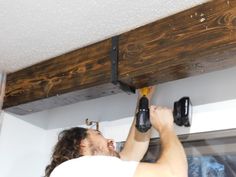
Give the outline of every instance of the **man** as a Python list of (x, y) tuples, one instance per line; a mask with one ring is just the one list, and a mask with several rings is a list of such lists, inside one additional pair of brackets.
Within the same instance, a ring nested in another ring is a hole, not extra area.
[[(68, 130), (64, 130), (59, 136), (59, 141), (55, 147), (52, 159), (51, 164), (47, 166), (45, 177), (78, 177), (83, 176), (90, 177), (94, 176), (99, 177), (106, 177), (110, 176), (117, 177), (187, 177), (187, 160), (183, 148), (174, 131), (173, 124), (173, 116), (171, 110), (155, 106), (150, 106), (150, 120), (154, 128), (159, 132), (161, 141), (162, 151), (159, 160), (155, 163), (138, 163), (143, 157), (148, 147), (150, 136), (150, 130), (146, 133), (141, 133), (137, 131), (134, 125), (135, 121), (133, 122), (127, 140), (123, 149), (120, 153), (117, 153), (114, 148), (113, 141), (109, 139), (104, 138), (100, 132), (95, 130), (76, 127)], [(149, 99), (152, 95), (148, 95)]]

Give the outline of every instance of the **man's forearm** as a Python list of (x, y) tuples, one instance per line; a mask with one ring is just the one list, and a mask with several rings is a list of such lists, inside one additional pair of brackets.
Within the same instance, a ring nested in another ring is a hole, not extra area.
[[(150, 130), (145, 133), (142, 133), (137, 130), (135, 126), (136, 120), (136, 114), (138, 110), (139, 101), (141, 96), (140, 94), (137, 100), (137, 103), (134, 116), (134, 119), (129, 132), (124, 148), (120, 154), (121, 158), (122, 158), (125, 160), (132, 160), (139, 161), (142, 159), (146, 152), (148, 148), (151, 135), (151, 131)], [(150, 87), (150, 92), (147, 96), (147, 97), (150, 103), (154, 89), (154, 87), (152, 87), (151, 89)]]
[(167, 164), (171, 171), (174, 175), (183, 177), (187, 177), (187, 170), (188, 168), (186, 156), (182, 145), (180, 142), (173, 129), (165, 129), (167, 130), (163, 130), (160, 134), (162, 148), (161, 151), (161, 155), (157, 163), (166, 164)]
[(135, 126), (135, 118), (130, 129), (130, 131), (123, 149), (121, 153), (120, 152), (121, 158), (123, 158), (125, 160), (132, 160), (139, 161), (142, 159), (148, 148), (151, 134), (151, 132), (150, 130), (145, 133), (142, 133), (137, 130)]

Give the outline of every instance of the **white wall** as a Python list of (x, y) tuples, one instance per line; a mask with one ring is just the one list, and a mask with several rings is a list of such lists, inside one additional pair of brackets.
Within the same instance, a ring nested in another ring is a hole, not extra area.
[(236, 67), (228, 69), (210, 73), (188, 78), (162, 84), (158, 85), (158, 91), (157, 91), (155, 103), (168, 106), (172, 106), (174, 100), (176, 100), (181, 97), (185, 95), (190, 96), (192, 101), (193, 105), (200, 105), (217, 102), (234, 99), (236, 99), (236, 91), (235, 93), (236, 87)]
[[(39, 177), (43, 175), (43, 171), (45, 164), (45, 160), (41, 157), (45, 157), (45, 146), (46, 134), (45, 130), (29, 123), (14, 116), (6, 113), (4, 113), (3, 118), (3, 124), (0, 136), (0, 177)], [(35, 119), (40, 118), (42, 114), (40, 113), (33, 115), (27, 117), (31, 119)]]

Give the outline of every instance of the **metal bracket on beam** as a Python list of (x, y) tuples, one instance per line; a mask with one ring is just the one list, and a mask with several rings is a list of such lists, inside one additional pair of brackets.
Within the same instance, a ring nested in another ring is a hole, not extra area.
[(112, 37), (112, 48), (110, 52), (111, 61), (112, 73), (112, 83), (120, 88), (120, 89), (129, 94), (131, 93), (135, 93), (135, 88), (128, 85), (118, 80), (118, 71), (119, 55), (119, 36), (114, 36), (116, 37)]

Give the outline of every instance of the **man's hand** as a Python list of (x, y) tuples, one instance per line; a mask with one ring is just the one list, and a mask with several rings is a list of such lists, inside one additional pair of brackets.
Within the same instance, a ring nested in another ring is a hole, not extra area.
[(175, 133), (173, 126), (173, 117), (171, 109), (155, 106), (151, 106), (150, 111), (150, 119), (153, 126), (159, 133), (160, 137), (161, 147), (161, 154), (159, 159), (154, 163), (140, 163), (137, 168), (134, 177), (154, 177), (158, 176), (163, 177), (188, 177), (188, 168), (186, 156), (183, 148)]
[(163, 130), (167, 129), (172, 130), (173, 128), (173, 115), (171, 110), (167, 108), (164, 107), (152, 106), (150, 108), (150, 120), (152, 124), (153, 127), (161, 133)]

